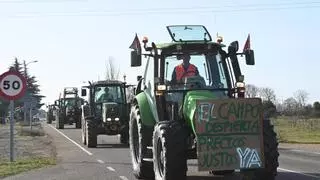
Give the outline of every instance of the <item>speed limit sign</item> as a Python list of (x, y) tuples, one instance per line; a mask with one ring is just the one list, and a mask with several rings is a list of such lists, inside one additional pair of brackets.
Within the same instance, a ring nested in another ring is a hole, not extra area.
[(21, 98), (24, 94), (26, 90), (26, 80), (19, 72), (13, 71), (7, 71), (0, 76), (0, 96), (8, 100), (15, 100)]

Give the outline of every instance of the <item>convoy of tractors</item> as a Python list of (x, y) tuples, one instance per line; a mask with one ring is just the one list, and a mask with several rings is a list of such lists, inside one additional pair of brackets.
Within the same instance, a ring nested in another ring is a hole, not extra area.
[[(79, 95), (78, 89), (74, 87), (64, 88), (58, 99), (52, 104), (48, 105), (47, 118), (47, 123), (51, 124), (54, 120), (57, 129), (63, 129), (65, 124), (71, 125), (75, 124), (75, 128), (81, 128), (82, 143), (89, 148), (97, 147), (97, 135), (120, 135), (120, 143), (124, 144), (129, 146), (134, 176), (139, 179), (176, 180), (186, 179), (188, 167), (187, 160), (196, 159), (198, 163), (198, 170), (209, 172), (214, 175), (226, 175), (239, 172), (243, 179), (258, 180), (274, 180), (277, 174), (278, 162), (278, 142), (272, 125), (262, 106), (262, 100), (258, 98), (246, 98), (244, 78), (240, 68), (240, 56), (244, 59), (247, 65), (255, 65), (254, 52), (250, 47), (248, 40), (243, 51), (239, 53), (239, 45), (238, 41), (231, 42), (226, 51), (221, 37), (215, 42), (205, 27), (200, 25), (174, 25), (166, 27), (173, 42), (165, 43), (149, 43), (146, 37), (142, 40), (143, 48), (137, 36), (131, 45), (131, 68), (143, 66), (145, 70), (137, 77), (138, 83), (134, 85), (128, 85), (125, 81), (115, 80), (108, 80), (89, 82), (87, 86), (82, 87)], [(127, 97), (131, 92), (133, 99)]]

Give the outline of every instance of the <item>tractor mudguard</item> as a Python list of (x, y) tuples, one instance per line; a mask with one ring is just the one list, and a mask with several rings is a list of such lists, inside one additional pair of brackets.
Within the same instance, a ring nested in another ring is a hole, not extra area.
[(228, 96), (223, 95), (218, 92), (214, 92), (206, 90), (195, 90), (193, 91), (189, 91), (185, 96), (183, 106), (183, 113), (184, 119), (188, 120), (187, 121), (187, 124), (192, 128), (194, 133), (195, 133), (195, 129), (193, 121), (195, 116), (196, 108), (197, 107), (196, 102), (198, 100), (207, 100), (212, 99), (223, 98), (224, 96), (226, 97)]
[(155, 119), (150, 108), (151, 107), (147, 99), (146, 93), (142, 92), (137, 95), (136, 96), (135, 98), (139, 107), (140, 111), (142, 124), (146, 126), (151, 126), (153, 127), (156, 123)]

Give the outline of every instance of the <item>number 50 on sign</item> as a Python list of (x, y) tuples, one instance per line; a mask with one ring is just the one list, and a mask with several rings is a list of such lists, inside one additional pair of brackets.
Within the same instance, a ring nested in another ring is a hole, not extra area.
[(15, 100), (20, 98), (24, 95), (26, 88), (26, 80), (19, 72), (13, 71), (9, 71), (4, 73), (0, 76), (0, 96), (8, 100)]

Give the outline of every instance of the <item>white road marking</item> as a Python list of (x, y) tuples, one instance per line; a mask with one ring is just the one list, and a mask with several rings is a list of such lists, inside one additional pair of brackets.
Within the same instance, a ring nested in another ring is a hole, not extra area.
[(313, 152), (301, 150), (293, 149), (292, 149), (288, 151), (299, 152), (311, 154), (315, 154), (320, 155), (320, 153), (318, 152)]
[(130, 180), (126, 177), (124, 176), (120, 176), (119, 175), (120, 179), (125, 180)]
[(280, 170), (293, 173), (300, 174), (306, 176), (315, 178), (319, 178), (319, 176), (316, 176), (307, 174), (297, 171), (295, 171), (287, 169), (282, 168), (278, 168), (278, 170)]
[(111, 171), (115, 171), (115, 169), (111, 167), (107, 167), (107, 169)]
[(97, 161), (102, 164), (104, 164), (104, 161), (103, 161), (99, 159)]
[(77, 146), (86, 153), (91, 156), (92, 155), (94, 154), (90, 152), (77, 143), (73, 140), (64, 134), (53, 126), (51, 125), (48, 126), (55, 130), (60, 134), (70, 141), (71, 142)]

